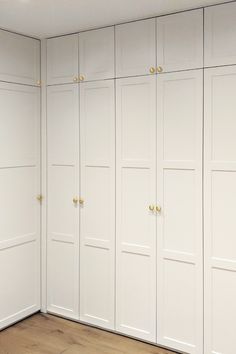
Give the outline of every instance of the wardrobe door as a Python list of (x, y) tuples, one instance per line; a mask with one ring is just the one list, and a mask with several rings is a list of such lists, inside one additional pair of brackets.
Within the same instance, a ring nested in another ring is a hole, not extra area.
[(161, 72), (175, 71), (199, 68), (203, 66), (203, 9), (197, 9), (199, 10), (188, 11), (171, 15), (158, 17), (157, 22), (157, 70)]
[(155, 36), (155, 19), (147, 19), (149, 20), (138, 21), (130, 23), (119, 25), (115, 27), (116, 41), (116, 77), (122, 77), (140, 75), (145, 75), (151, 73), (155, 73), (156, 59)]
[(157, 343), (188, 353), (201, 354), (203, 342), (203, 316), (202, 241), (202, 163), (203, 81), (203, 70), (196, 70), (160, 75), (157, 79), (157, 149), (158, 153), (157, 174), (157, 202), (160, 208), (157, 218), (157, 315)]
[(235, 236), (236, 230), (236, 206), (235, 202), (236, 192), (236, 109), (235, 93), (236, 89), (236, 66), (205, 70), (205, 353), (213, 353), (234, 354), (236, 346), (235, 326), (236, 310), (236, 240)]
[(37, 198), (40, 192), (40, 88), (26, 86), (0, 83), (0, 211), (0, 277), (1, 281), (0, 292), (0, 329), (36, 312), (40, 309), (40, 202)]
[(47, 92), (47, 101), (48, 109), (47, 113), (48, 137), (48, 257), (47, 261), (48, 273), (47, 281), (48, 297), (48, 311), (68, 317), (78, 319), (78, 304), (79, 296), (78, 292), (79, 278), (79, 242), (78, 238), (79, 226), (79, 209), (77, 205), (78, 197), (78, 150), (79, 136), (78, 85), (74, 84), (48, 87)]
[(105, 28), (79, 33), (79, 52), (80, 74), (80, 80), (84, 81), (99, 80), (103, 79), (114, 78), (114, 27), (109, 27)]
[(156, 158), (155, 150), (156, 142), (156, 77), (141, 77), (118, 79), (116, 88), (117, 96), (116, 106), (117, 110), (116, 120), (117, 141), (116, 208), (117, 212), (116, 227), (117, 248), (116, 262), (116, 329), (122, 333), (150, 341), (156, 342), (156, 217), (154, 209), (156, 198), (156, 179), (155, 172), (156, 166), (155, 162)]
[(80, 209), (81, 221), (80, 236), (81, 240), (80, 307), (80, 319), (89, 323), (110, 329), (114, 329), (114, 286), (115, 278), (114, 267), (115, 259), (114, 255), (115, 231), (115, 125), (114, 84), (114, 80), (105, 80), (81, 85), (80, 107), (81, 147), (81, 192)]
[(49, 85), (70, 83), (79, 81), (78, 80), (78, 37), (77, 33), (72, 35), (69, 35), (55, 38), (47, 39), (47, 84)]
[(209, 7), (204, 9), (205, 27), (204, 25), (205, 40), (204, 38), (205, 48), (204, 54), (205, 60), (204, 66), (215, 66), (232, 64), (236, 64), (236, 5), (235, 1), (230, 3)]
[(0, 29), (0, 80), (9, 82), (33, 85), (40, 85), (40, 41), (38, 40), (20, 35), (6, 31)]

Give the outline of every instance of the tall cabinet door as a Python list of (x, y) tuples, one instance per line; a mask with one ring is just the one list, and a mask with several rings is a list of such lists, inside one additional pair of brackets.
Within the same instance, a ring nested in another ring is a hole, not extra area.
[(102, 81), (81, 84), (80, 107), (81, 147), (81, 192), (80, 209), (81, 221), (80, 236), (81, 240), (80, 307), (80, 319), (87, 322), (110, 329), (114, 329), (114, 281), (115, 277), (114, 268), (115, 259), (114, 254), (115, 244), (115, 125), (114, 84), (114, 80), (106, 80)]
[(78, 239), (79, 225), (78, 190), (78, 150), (79, 136), (78, 85), (74, 84), (63, 85), (48, 87), (47, 92), (47, 96), (48, 112), (47, 116), (48, 136), (48, 258), (47, 262), (48, 272), (48, 311), (72, 318), (78, 319), (78, 306), (79, 296), (78, 292), (79, 276), (79, 243)]
[(151, 341), (156, 341), (156, 217), (155, 212), (150, 210), (155, 205), (156, 197), (155, 155), (156, 143), (156, 78), (151, 76), (117, 79), (117, 99), (116, 103), (117, 113), (117, 122), (116, 126), (117, 136), (117, 170), (116, 179), (117, 183), (116, 194), (117, 225), (116, 232), (117, 241), (116, 268), (116, 329), (125, 334)]
[(157, 77), (157, 149), (158, 153), (157, 172), (157, 202), (160, 209), (157, 218), (157, 241), (158, 245), (157, 260), (157, 340), (159, 344), (189, 353), (202, 354), (203, 300), (202, 267), (202, 160), (203, 84), (203, 74), (202, 70), (165, 74)]
[(39, 88), (28, 86), (0, 83), (0, 211), (0, 278), (1, 282), (0, 291), (0, 329), (36, 312), (40, 309), (40, 201), (36, 199), (40, 192), (40, 92)]
[(236, 310), (236, 236), (236, 206), (235, 202), (236, 196), (236, 103), (235, 99), (236, 83), (236, 66), (217, 68), (205, 70), (205, 353), (217, 354), (215, 353), (234, 354), (236, 346), (235, 326)]

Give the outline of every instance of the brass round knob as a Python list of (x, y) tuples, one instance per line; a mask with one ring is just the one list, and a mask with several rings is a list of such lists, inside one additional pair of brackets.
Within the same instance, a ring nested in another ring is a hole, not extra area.
[(76, 197), (73, 198), (73, 203), (76, 204), (78, 203), (78, 198)]
[(80, 75), (79, 79), (80, 81), (84, 81), (85, 79), (86, 78), (82, 75)]
[(82, 206), (84, 204), (84, 200), (81, 198), (80, 197), (79, 202)]
[(41, 202), (43, 198), (41, 194), (40, 194), (38, 195), (37, 195), (36, 199), (40, 202)]
[(157, 72), (160, 73), (164, 72), (163, 71), (163, 68), (160, 66), (157, 67)]
[(78, 78), (76, 77), (74, 77), (73, 80), (73, 82), (78, 82)]
[(152, 66), (149, 70), (149, 71), (151, 74), (155, 73), (155, 68), (153, 67)]
[(155, 207), (153, 205), (149, 205), (149, 209), (150, 211), (154, 211)]
[(159, 213), (161, 212), (161, 207), (160, 206), (156, 206), (156, 212), (160, 212)]

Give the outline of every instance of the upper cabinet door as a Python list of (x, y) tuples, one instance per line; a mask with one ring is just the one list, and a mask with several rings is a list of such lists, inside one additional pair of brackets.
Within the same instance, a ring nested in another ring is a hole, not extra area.
[(235, 64), (236, 60), (236, 3), (235, 2), (226, 4), (210, 7), (205, 9), (205, 66), (214, 66), (231, 64)]
[(120, 25), (116, 26), (116, 76), (121, 77), (143, 75), (151, 73), (155, 73), (156, 60), (155, 47), (155, 19), (149, 19)]
[(157, 71), (160, 72), (164, 71), (165, 72), (199, 68), (203, 66), (203, 9), (189, 11), (161, 17), (157, 18)]
[(35, 39), (16, 34), (1, 30), (0, 33), (0, 80), (10, 82), (33, 85), (39, 84), (40, 76), (40, 41)]
[(80, 80), (83, 81), (98, 80), (103, 79), (114, 78), (114, 27), (109, 27), (101, 29), (85, 32), (79, 34), (79, 51), (80, 73)]
[(47, 84), (49, 85), (67, 83), (78, 82), (78, 35), (75, 34), (56, 38), (49, 39), (47, 42)]

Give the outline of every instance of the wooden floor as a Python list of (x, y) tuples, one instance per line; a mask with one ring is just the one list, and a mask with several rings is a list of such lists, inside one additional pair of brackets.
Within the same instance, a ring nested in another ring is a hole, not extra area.
[(173, 354), (173, 352), (169, 351), (131, 339), (104, 331), (49, 315), (41, 314), (37, 314), (11, 327), (0, 332), (0, 354)]

